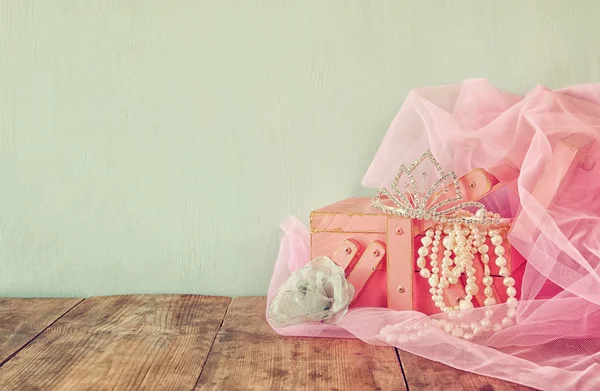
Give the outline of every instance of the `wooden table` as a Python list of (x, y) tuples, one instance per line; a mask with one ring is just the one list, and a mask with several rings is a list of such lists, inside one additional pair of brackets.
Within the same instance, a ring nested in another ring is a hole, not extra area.
[(518, 385), (467, 373), (391, 348), (374, 347), (357, 340), (333, 340), (302, 338), (282, 338), (272, 331), (264, 319), (266, 301), (265, 297), (245, 297), (235, 298), (186, 295), (137, 295), (127, 296), (96, 297), (87, 299), (0, 299), (0, 390), (274, 390), (526, 390)]

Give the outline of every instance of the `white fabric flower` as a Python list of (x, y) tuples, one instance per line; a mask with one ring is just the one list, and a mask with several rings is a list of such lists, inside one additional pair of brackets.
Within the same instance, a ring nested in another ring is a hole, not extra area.
[(279, 290), (277, 295), (273, 300), (267, 312), (267, 317), (273, 326), (285, 326), (308, 322), (322, 322), (333, 324), (340, 320), (348, 311), (348, 307), (354, 296), (356, 289), (346, 280), (344, 270), (337, 265), (329, 257), (318, 257), (293, 273), (286, 282)]

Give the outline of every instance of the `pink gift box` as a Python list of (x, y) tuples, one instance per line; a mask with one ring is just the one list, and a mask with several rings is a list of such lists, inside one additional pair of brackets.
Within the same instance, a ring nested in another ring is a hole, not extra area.
[[(356, 294), (351, 307), (386, 307), (397, 310), (417, 310), (430, 315), (440, 310), (432, 303), (428, 281), (420, 276), (416, 265), (417, 251), (425, 231), (432, 223), (392, 215), (371, 207), (371, 198), (350, 198), (312, 212), (310, 218), (311, 244), (311, 257), (328, 256), (345, 269), (347, 278), (355, 286)], [(591, 164), (586, 159), (586, 153), (591, 146), (591, 140), (579, 137), (570, 136), (562, 140), (554, 152), (552, 158), (533, 191), (533, 195), (542, 204), (549, 205), (557, 196), (570, 171)], [(459, 185), (465, 200), (478, 200), (503, 186), (511, 173), (502, 173), (503, 183), (483, 169), (475, 169), (459, 179)], [(507, 267), (520, 288), (526, 260), (505, 240)], [(502, 276), (493, 260), (489, 263), (496, 297), (497, 302), (503, 302), (507, 299)], [(446, 304), (453, 305), (464, 296), (463, 283), (452, 285), (446, 292)], [(519, 230), (527, 230), (530, 224), (525, 217), (517, 216)], [(482, 306), (485, 297), (481, 291), (474, 299), (474, 306)], [(483, 266), (476, 260), (479, 278), (483, 275)], [(554, 286), (554, 291), (560, 291)]]

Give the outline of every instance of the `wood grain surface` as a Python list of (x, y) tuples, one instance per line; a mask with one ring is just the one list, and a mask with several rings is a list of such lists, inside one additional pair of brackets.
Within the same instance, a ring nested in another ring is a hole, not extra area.
[(0, 299), (0, 390), (232, 390), (458, 390), (531, 390), (523, 386), (465, 372), (392, 348), (371, 346), (358, 340), (284, 337), (275, 333), (265, 320), (266, 297), (246, 297), (234, 298), (185, 295), (138, 295), (101, 297), (86, 299)]
[(87, 299), (68, 313), (0, 368), (0, 389), (29, 390), (127, 390), (140, 389), (163, 390), (189, 390), (193, 388), (199, 376), (229, 303), (230, 298), (197, 296), (140, 296), (102, 297)]
[(405, 390), (405, 385), (400, 366), (394, 349), (377, 347), (356, 340), (279, 337), (270, 327), (265, 320), (266, 297), (246, 297), (233, 299), (222, 328), (219, 332), (213, 348), (199, 381), (197, 390), (378, 390)]
[(15, 298), (0, 298), (0, 365), (40, 333), (82, 300), (74, 298), (56, 299), (37, 299)]
[(409, 390), (439, 390), (442, 384), (445, 391), (470, 391), (474, 390), (487, 391), (499, 390), (522, 391), (531, 391), (532, 389), (527, 387), (493, 378), (482, 376), (452, 368), (441, 363), (432, 361), (410, 353), (398, 350)]

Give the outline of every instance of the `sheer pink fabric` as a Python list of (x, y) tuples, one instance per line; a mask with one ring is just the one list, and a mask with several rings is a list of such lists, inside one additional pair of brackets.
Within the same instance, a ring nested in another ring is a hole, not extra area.
[[(428, 327), (421, 337), (408, 341), (380, 334), (384, 326), (409, 327), (416, 323), (427, 324), (431, 318), (414, 311), (396, 311), (380, 308), (360, 308), (351, 310), (336, 326), (318, 324), (300, 325), (277, 329), (282, 335), (333, 337), (355, 337), (376, 345), (391, 345), (453, 367), (546, 390), (600, 390), (600, 164), (593, 166), (600, 158), (600, 85), (583, 85), (552, 91), (540, 86), (522, 97), (497, 89), (485, 80), (468, 80), (461, 84), (412, 90), (393, 122), (363, 180), (363, 185), (374, 188), (389, 185), (400, 164), (411, 162), (429, 147), (443, 167), (461, 175), (476, 167), (482, 167), (498, 175), (508, 185), (504, 190), (486, 198), (488, 208), (514, 218), (518, 210), (534, 223), (514, 229), (509, 239), (513, 246), (528, 259), (515, 325), (495, 333), (478, 336), (471, 342), (458, 339), (434, 327)], [(596, 140), (587, 169), (575, 170), (555, 202), (546, 207), (532, 196), (531, 192), (559, 140), (573, 133), (586, 135)], [(289, 218), (282, 223), (284, 236), (269, 290), (270, 300), (292, 271), (309, 261), (309, 233), (296, 219)], [(484, 316), (477, 308), (465, 321), (479, 320)], [(495, 307), (498, 314), (507, 312), (504, 304)]]

